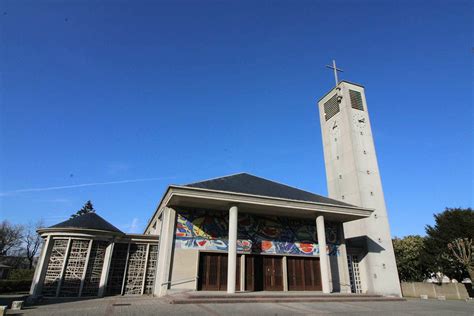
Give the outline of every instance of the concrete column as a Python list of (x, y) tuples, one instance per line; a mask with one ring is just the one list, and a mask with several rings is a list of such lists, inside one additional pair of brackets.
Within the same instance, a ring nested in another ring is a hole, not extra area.
[(161, 228), (159, 242), (159, 248), (156, 277), (154, 288), (154, 294), (160, 297), (166, 295), (171, 279), (171, 271), (170, 271), (173, 252), (174, 240), (175, 232), (176, 212), (174, 209), (166, 207), (163, 211), (162, 215)]
[(342, 223), (338, 226), (340, 243), (339, 248), (339, 274), (341, 286), (340, 287), (342, 293), (351, 293), (351, 289), (349, 271), (346, 245), (343, 227)]
[(325, 231), (324, 216), (317, 216), (316, 221), (318, 242), (320, 257), (320, 263), (321, 275), (322, 287), (323, 293), (329, 293), (331, 292), (330, 288), (329, 279), (330, 274), (328, 257), (326, 249), (326, 240)]
[(70, 238), (69, 237), (67, 247), (64, 256), (65, 256), (64, 259), (62, 266), (62, 270), (61, 271), (59, 280), (56, 291), (56, 295), (54, 296), (58, 297), (59, 295), (63, 280), (64, 280), (65, 271), (67, 266), (67, 262), (69, 257), (70, 250), (72, 242), (72, 239)]
[(128, 274), (129, 258), (130, 254), (131, 243), (130, 242), (128, 243), (127, 254), (126, 259), (124, 272), (123, 275), (121, 291), (121, 295), (122, 295), (126, 294), (124, 292), (126, 283), (126, 279)]
[(245, 262), (246, 262), (245, 258), (245, 254), (242, 254), (240, 258), (240, 291), (243, 292), (245, 291), (246, 271), (246, 269)]
[(107, 284), (110, 271), (110, 268), (114, 246), (114, 242), (111, 242), (107, 247), (105, 252), (104, 259), (101, 276), (100, 278), (98, 295), (99, 297), (103, 297), (105, 295), (106, 291)]
[(42, 290), (42, 287), (46, 273), (52, 248), (55, 243), (51, 235), (47, 236), (42, 248), (36, 268), (34, 276), (30, 290), (30, 294), (32, 297), (36, 297), (40, 295)]
[(80, 289), (78, 295), (78, 297), (81, 297), (83, 288), (84, 287), (85, 279), (89, 263), (90, 256), (93, 242), (93, 240), (90, 240), (86, 257), (85, 262), (83, 273), (81, 279)]
[(147, 273), (148, 267), (150, 244), (148, 243), (146, 248), (145, 263), (143, 276), (142, 283), (141, 295), (143, 295), (145, 291), (145, 286)]
[(288, 291), (288, 273), (287, 262), (287, 258), (285, 255), (282, 259), (283, 278), (283, 291)]
[(238, 214), (238, 210), (237, 206), (232, 206), (229, 211), (229, 225), (228, 248), (228, 261), (227, 284), (227, 293), (235, 293), (236, 273), (237, 248), (237, 232)]

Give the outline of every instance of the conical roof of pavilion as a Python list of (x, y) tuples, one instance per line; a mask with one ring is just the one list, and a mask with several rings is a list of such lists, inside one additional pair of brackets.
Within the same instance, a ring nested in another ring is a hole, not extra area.
[(115, 233), (124, 234), (123, 232), (95, 213), (91, 212), (92, 213), (88, 213), (74, 217), (65, 221), (49, 227), (50, 228), (67, 228), (84, 229), (88, 229), (106, 231)]

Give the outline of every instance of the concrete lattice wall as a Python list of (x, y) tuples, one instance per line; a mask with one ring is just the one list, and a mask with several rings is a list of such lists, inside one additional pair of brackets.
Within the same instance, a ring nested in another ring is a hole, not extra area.
[(448, 299), (461, 299), (463, 300), (469, 297), (468, 293), (464, 284), (460, 283), (450, 283), (438, 284), (434, 283), (412, 282), (401, 282), (402, 292), (404, 297), (420, 297), (420, 295), (426, 295), (430, 298), (437, 298), (440, 296), (444, 296)]

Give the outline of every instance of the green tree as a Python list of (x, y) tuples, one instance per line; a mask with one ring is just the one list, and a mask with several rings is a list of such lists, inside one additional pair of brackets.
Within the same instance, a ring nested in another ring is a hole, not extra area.
[(422, 261), (430, 268), (431, 272), (441, 272), (450, 278), (454, 278), (459, 281), (469, 276), (466, 266), (456, 259), (448, 245), (453, 243), (456, 239), (474, 239), (474, 211), (470, 208), (465, 209), (457, 208), (448, 208), (443, 212), (438, 214), (434, 214), (435, 222), (434, 226), (426, 225), (426, 236), (422, 253)]
[(401, 281), (422, 281), (427, 275), (426, 269), (421, 259), (420, 254), (423, 248), (424, 242), (424, 238), (418, 235), (410, 235), (403, 238), (396, 238), (392, 239), (396, 260), (399, 276)]
[(93, 205), (90, 200), (86, 202), (83, 207), (74, 214), (71, 215), (70, 219), (86, 214), (91, 213), (95, 213), (95, 209), (94, 209)]

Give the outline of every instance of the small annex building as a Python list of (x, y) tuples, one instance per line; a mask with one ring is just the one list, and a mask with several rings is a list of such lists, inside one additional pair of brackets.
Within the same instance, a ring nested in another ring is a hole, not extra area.
[(30, 292), (31, 297), (94, 297), (108, 295), (133, 294), (152, 294), (155, 275), (158, 249), (158, 236), (126, 234), (95, 213), (88, 213), (70, 219), (47, 228), (38, 229), (38, 233), (44, 238), (44, 245), (35, 272)]
[(240, 291), (314, 291), (351, 293), (356, 291), (360, 278), (356, 264), (350, 257), (362, 249), (347, 247), (342, 227), (344, 223), (369, 217), (372, 211), (245, 173), (233, 175), (185, 185), (170, 185), (166, 191), (142, 235), (126, 234), (94, 213), (89, 213), (38, 231), (45, 240), (31, 289), (32, 297), (74, 297), (141, 294), (166, 295), (168, 291), (192, 290), (197, 291), (225, 291), (232, 293)]

